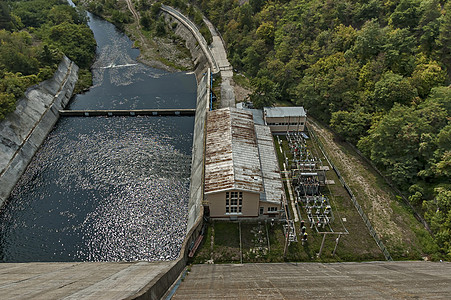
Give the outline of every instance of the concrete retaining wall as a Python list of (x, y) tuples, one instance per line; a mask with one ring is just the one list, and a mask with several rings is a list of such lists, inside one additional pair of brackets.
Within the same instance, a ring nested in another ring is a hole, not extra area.
[(188, 216), (187, 233), (193, 228), (197, 221), (197, 219), (203, 215), (202, 211), (203, 207), (202, 205), (204, 186), (204, 172), (205, 150), (206, 117), (209, 109), (210, 83), (210, 79), (211, 73), (208, 71), (198, 83), (197, 94), (197, 103), (193, 139), (191, 171), (190, 186), (190, 198), (188, 208)]
[(30, 88), (26, 91), (25, 96), (17, 102), (15, 111), (7, 116), (0, 124), (0, 208), (9, 196), (13, 188), (25, 170), (35, 153), (52, 129), (59, 117), (58, 110), (63, 109), (69, 101), (72, 95), (75, 84), (78, 79), (78, 67), (66, 57), (64, 57), (57, 70), (53, 78)]
[[(189, 28), (189, 26), (196, 27), (188, 19), (175, 9), (164, 5), (161, 12), (166, 22), (174, 32), (186, 42), (186, 46), (190, 51), (195, 68), (195, 73), (197, 81), (197, 101), (195, 123), (193, 139), (190, 190), (190, 198), (188, 210), (188, 218), (187, 233), (191, 230), (195, 224), (201, 213), (202, 208), (204, 175), (204, 159), (205, 141), (206, 115), (209, 108), (209, 104), (211, 76), (211, 71), (210, 66), (213, 64), (212, 59), (207, 57), (210, 53), (205, 48), (206, 42), (196, 28)], [(205, 44), (203, 49), (200, 44)], [(177, 24), (174, 28), (171, 24)], [(200, 35), (196, 38), (195, 34)]]
[(128, 299), (137, 299), (141, 300), (156, 299), (160, 299), (167, 291), (177, 279), (186, 266), (188, 259), (188, 255), (192, 246), (202, 231), (203, 227), (203, 206), (204, 176), (206, 117), (209, 106), (211, 75), (209, 61), (192, 32), (182, 23), (164, 10), (162, 14), (168, 24), (176, 23), (174, 30), (177, 35), (186, 41), (186, 47), (190, 50), (195, 68), (195, 73), (198, 85), (197, 90), (197, 101), (193, 140), (190, 185), (190, 196), (188, 208), (187, 234), (181, 248), (179, 256), (169, 268), (156, 276), (140, 291)]
[(197, 81), (200, 82), (210, 65), (209, 61), (206, 56), (202, 48), (196, 38), (190, 30), (189, 28), (188, 28), (172, 15), (164, 11), (161, 12), (161, 13), (165, 19), (166, 23), (172, 28), (172, 24), (178, 24), (173, 29), (174, 33), (185, 41), (185, 45), (190, 51), (194, 66), (194, 72), (196, 76)]

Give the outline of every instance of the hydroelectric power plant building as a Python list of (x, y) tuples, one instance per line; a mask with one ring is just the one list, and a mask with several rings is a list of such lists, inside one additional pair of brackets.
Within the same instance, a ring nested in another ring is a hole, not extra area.
[(252, 111), (233, 108), (225, 108), (208, 112), (207, 119), (207, 127), (205, 161), (205, 203), (209, 210), (210, 218), (225, 218), (230, 219), (264, 217), (277, 217), (285, 200), (285, 196), (272, 135), (269, 126), (254, 124)]

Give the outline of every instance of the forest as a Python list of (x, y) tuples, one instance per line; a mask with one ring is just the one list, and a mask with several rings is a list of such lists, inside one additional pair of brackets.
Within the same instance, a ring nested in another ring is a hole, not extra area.
[(23, 96), (27, 88), (52, 77), (64, 53), (80, 67), (78, 89), (88, 88), (91, 84), (91, 74), (89, 70), (95, 56), (96, 44), (93, 34), (87, 25), (87, 18), (86, 14), (68, 5), (67, 1), (61, 0), (39, 0), (17, 1), (8, 0), (0, 2), (0, 120), (4, 119), (7, 113), (14, 111), (16, 101)]
[(344, 139), (355, 145), (407, 196), (409, 200), (424, 216), (429, 223), (439, 252), (450, 261), (451, 257), (451, 87), (451, 1), (425, 0), (346, 0), (342, 1), (322, 0), (251, 0), (247, 1), (227, 0), (195, 0), (194, 4), (198, 6), (219, 29), (227, 45), (229, 58), (234, 66), (250, 78), (255, 90), (249, 97), (257, 107), (273, 105), (282, 100), (304, 106), (310, 116), (328, 125)]

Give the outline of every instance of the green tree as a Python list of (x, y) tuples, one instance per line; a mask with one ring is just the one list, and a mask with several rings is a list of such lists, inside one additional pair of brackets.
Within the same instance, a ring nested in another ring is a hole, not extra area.
[(332, 113), (341, 110), (350, 110), (357, 103), (359, 98), (358, 87), (358, 76), (359, 66), (354, 60), (345, 58), (343, 53), (339, 52), (320, 60), (305, 71), (305, 75), (294, 91), (293, 98), (297, 99), (297, 104), (303, 105), (316, 117), (328, 121)]
[(264, 22), (257, 28), (256, 33), (256, 35), (261, 39), (265, 41), (268, 45), (272, 45), (274, 42), (274, 27), (273, 23), (268, 22)]
[(366, 113), (362, 107), (359, 106), (354, 109), (350, 111), (341, 111), (333, 112), (330, 122), (331, 127), (341, 136), (350, 142), (356, 144), (362, 136), (365, 136), (367, 131), (370, 127), (372, 119), (372, 114)]
[(253, 12), (256, 13), (260, 11), (266, 1), (267, 0), (249, 0), (249, 3), (252, 8)]
[(20, 72), (25, 75), (36, 74), (39, 70), (39, 63), (34, 54), (35, 50), (32, 44), (32, 37), (28, 32), (24, 31), (11, 33), (5, 30), (0, 30), (0, 65), (7, 71), (14, 73)]
[(15, 109), (16, 108), (15, 103), (16, 100), (14, 95), (6, 93), (0, 92), (0, 121), (4, 119), (8, 113), (13, 112)]
[[(437, 42), (439, 48), (439, 52), (442, 62), (447, 66), (451, 66), (451, 2), (447, 1), (444, 6), (445, 13), (442, 19), (441, 25), (439, 31), (439, 36)], [(451, 68), (448, 68), (448, 76), (451, 76)]]
[(250, 3), (246, 3), (241, 6), (239, 16), (239, 23), (242, 29), (243, 28), (247, 28), (247, 30), (252, 29), (253, 27), (253, 17), (252, 19), (253, 12), (252, 7), (248, 4)]
[(451, 115), (451, 87), (447, 87), (441, 86), (443, 87), (436, 87), (432, 88), (428, 98), (435, 103), (439, 104), (447, 111), (448, 115)]
[(356, 7), (354, 11), (353, 18), (353, 20), (354, 24), (360, 27), (363, 24), (368, 20), (375, 19), (379, 19), (383, 10), (383, 8), (381, 4), (381, 1), (377, 0), (371, 0), (366, 3), (365, 2), (361, 3), (356, 3)]
[(386, 36), (385, 29), (381, 28), (377, 20), (375, 19), (367, 21), (357, 35), (353, 50), (356, 55), (363, 63), (375, 56), (379, 54), (382, 50), (383, 45), (385, 45), (386, 41)]
[(0, 1), (0, 29), (4, 29), (9, 30), (13, 29), (13, 19), (12, 19), (10, 10), (8, 5), (6, 2), (2, 1), (1, 3)]
[(430, 201), (424, 201), (423, 207), (427, 209), (427, 211), (425, 215), (431, 226), (434, 232), (436, 232), (435, 239), (440, 248), (441, 251), (445, 256), (448, 260), (451, 260), (451, 189), (448, 187), (438, 187), (434, 189), (435, 195), (434, 200)]
[(26, 27), (39, 27), (44, 24), (48, 21), (48, 15), (50, 11), (53, 7), (63, 3), (59, 0), (31, 0), (27, 1), (14, 1), (12, 4), (14, 14), (18, 16)]
[(156, 23), (155, 29), (156, 33), (157, 36), (161, 36), (165, 35), (166, 31), (166, 25), (163, 17), (160, 17)]
[(255, 108), (260, 108), (273, 106), (273, 105), (279, 96), (279, 86), (266, 77), (258, 77), (251, 80), (251, 83), (254, 89), (253, 93), (249, 95), (249, 97), (253, 104)]
[(159, 2), (154, 2), (156, 3), (152, 4), (151, 9), (151, 15), (153, 19), (156, 19), (160, 11), (161, 7), (161, 3)]
[(45, 38), (48, 43), (56, 46), (72, 60), (76, 62), (79, 67), (84, 68), (88, 68), (93, 61), (96, 47), (96, 42), (91, 31), (87, 25), (80, 25), (68, 23), (65, 22), (51, 27), (49, 31), (45, 32)]
[(438, 0), (426, 0), (421, 2), (420, 9), (422, 13), (417, 29), (421, 47), (421, 50), (427, 53), (432, 53), (433, 50), (436, 49), (437, 45), (436, 41), (439, 35), (441, 11), (441, 6)]
[(405, 76), (409, 76), (412, 72), (415, 66), (415, 47), (416, 41), (414, 36), (406, 29), (397, 29), (388, 32), (386, 36), (386, 42), (382, 47), (385, 54), (385, 60), (388, 68), (394, 72)]
[(395, 103), (404, 104), (410, 104), (417, 95), (417, 91), (410, 83), (408, 79), (402, 76), (389, 71), (382, 75), (381, 79), (375, 84), (374, 92), (372, 97), (374, 106), (376, 110), (380, 110), (380, 109), (388, 111)]
[(400, 28), (408, 28), (412, 29), (416, 28), (416, 27), (419, 22), (420, 15), (420, 11), (419, 6), (420, 2), (416, 0), (401, 0), (395, 10), (390, 17), (390, 24), (395, 27)]
[(362, 138), (358, 143), (358, 147), (397, 184), (402, 187), (405, 188), (415, 183), (418, 179), (417, 174), (426, 168), (433, 152), (436, 149), (435, 138), (442, 128), (446, 125), (448, 113), (440, 103), (431, 100), (423, 103), (417, 108), (396, 104), (393, 107), (387, 114), (382, 117), (378, 123), (374, 124), (368, 132), (368, 136)]
[(152, 19), (147, 14), (143, 14), (141, 18), (140, 19), (140, 25), (146, 30), (150, 30), (151, 28), (152, 23)]
[(443, 84), (446, 78), (446, 73), (437, 63), (432, 61), (432, 62), (417, 65), (410, 79), (412, 86), (416, 88), (420, 97), (424, 98), (427, 97), (432, 88)]

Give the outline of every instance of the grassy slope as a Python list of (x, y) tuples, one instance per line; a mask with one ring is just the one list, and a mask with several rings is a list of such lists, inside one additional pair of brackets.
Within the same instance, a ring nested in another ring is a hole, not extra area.
[(325, 146), (329, 156), (340, 171), (341, 174), (351, 188), (359, 203), (363, 208), (369, 219), (390, 253), (394, 259), (419, 259), (425, 253), (429, 251), (428, 246), (431, 240), (431, 237), (421, 224), (415, 219), (407, 207), (401, 202), (397, 198), (385, 182), (348, 144), (338, 141), (337, 137), (331, 132), (324, 127), (312, 122), (310, 124), (313, 128)]

